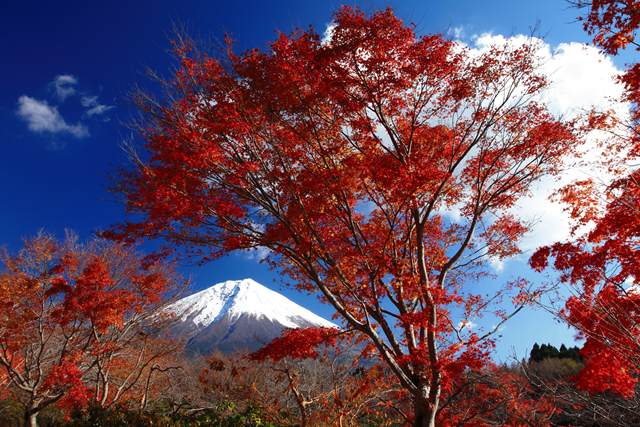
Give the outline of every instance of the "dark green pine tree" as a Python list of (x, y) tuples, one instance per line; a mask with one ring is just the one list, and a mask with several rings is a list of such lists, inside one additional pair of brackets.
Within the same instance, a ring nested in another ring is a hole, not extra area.
[(541, 358), (541, 354), (540, 347), (536, 341), (533, 346), (530, 352), (530, 356), (529, 361), (533, 361), (538, 362), (542, 360)]

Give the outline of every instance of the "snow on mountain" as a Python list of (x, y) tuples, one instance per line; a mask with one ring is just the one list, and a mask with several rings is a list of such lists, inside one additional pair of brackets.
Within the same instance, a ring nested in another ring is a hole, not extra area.
[(177, 317), (174, 333), (187, 339), (187, 350), (193, 353), (207, 354), (214, 350), (229, 352), (241, 350), (255, 350), (280, 335), (284, 328), (320, 327), (337, 327), (336, 325), (302, 307), (280, 294), (250, 279), (221, 282), (209, 288), (184, 298), (168, 306), (167, 310)]

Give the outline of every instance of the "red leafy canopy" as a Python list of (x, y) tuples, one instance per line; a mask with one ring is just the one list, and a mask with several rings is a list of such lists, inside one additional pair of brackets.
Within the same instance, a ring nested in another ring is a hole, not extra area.
[[(13, 390), (20, 390), (28, 393), (17, 393), (15, 397), (20, 401), (25, 396), (29, 399), (23, 401), (26, 414), (33, 414), (54, 403), (67, 410), (86, 404), (94, 396), (103, 405), (101, 388), (108, 388), (107, 382), (118, 378), (121, 372), (128, 369), (129, 379), (135, 377), (136, 369), (147, 360), (143, 357), (149, 353), (158, 358), (154, 350), (147, 351), (132, 363), (129, 359), (140, 345), (140, 340), (147, 340), (139, 327), (143, 324), (156, 326), (160, 323), (150, 319), (172, 282), (168, 270), (159, 263), (147, 263), (129, 248), (108, 242), (96, 241), (84, 245), (78, 244), (72, 236), (60, 243), (48, 235), (40, 235), (25, 242), (24, 248), (16, 255), (5, 254), (0, 261), (0, 369)], [(132, 381), (128, 380), (123, 387), (133, 388)]]
[(332, 346), (335, 344), (340, 331), (335, 328), (329, 328), (320, 327), (316, 328), (310, 328), (290, 329), (285, 331), (282, 335), (250, 355), (251, 359), (258, 361), (270, 360), (276, 362), (286, 358), (296, 359), (315, 358), (319, 355), (317, 348), (322, 345), (327, 346)]
[(567, 302), (567, 318), (584, 334), (588, 334), (585, 344), (581, 351), (585, 366), (576, 379), (580, 387), (593, 393), (611, 391), (628, 398), (634, 397), (638, 372), (638, 360), (636, 355), (626, 353), (637, 348), (637, 325), (640, 320), (637, 310), (640, 299), (640, 295), (625, 296), (623, 293), (611, 286), (607, 286), (592, 299), (572, 297)]
[[(625, 100), (633, 104), (632, 122), (625, 124), (624, 136), (616, 135), (613, 141), (616, 155), (611, 160), (611, 169), (622, 174), (603, 190), (597, 186), (595, 180), (579, 181), (559, 192), (560, 196), (573, 220), (574, 240), (541, 248), (531, 257), (530, 265), (539, 272), (549, 266), (549, 259), (553, 258), (552, 266), (561, 273), (560, 279), (574, 288), (576, 294), (568, 299), (562, 315), (570, 324), (576, 327), (586, 342), (582, 351), (585, 367), (576, 380), (580, 387), (593, 393), (611, 391), (626, 397), (633, 397), (640, 372), (640, 295), (637, 291), (637, 282), (640, 272), (640, 255), (638, 251), (640, 240), (640, 170), (629, 171), (624, 162), (636, 163), (639, 152), (638, 109), (640, 102), (639, 64), (633, 64), (621, 78), (626, 87)], [(588, 9), (584, 25), (588, 33), (594, 36), (594, 42), (613, 55), (630, 44), (638, 46), (635, 38), (640, 22), (640, 3), (636, 0), (595, 0), (575, 2), (577, 6)], [(594, 127), (601, 128), (602, 120), (594, 117)], [(579, 232), (586, 228), (589, 232)]]
[(576, 327), (586, 342), (582, 352), (586, 365), (578, 379), (579, 385), (592, 392), (613, 391), (628, 397), (633, 395), (640, 370), (640, 360), (638, 356), (640, 333), (637, 326), (640, 321), (640, 295), (633, 287), (640, 273), (638, 246), (640, 242), (640, 220), (638, 208), (640, 200), (640, 187), (637, 183), (638, 171), (629, 176), (619, 179), (610, 186), (606, 194), (608, 202), (603, 209), (598, 208), (599, 202), (592, 197), (565, 197), (575, 219), (575, 227), (594, 224), (586, 235), (577, 236), (571, 243), (559, 243), (538, 249), (531, 258), (530, 265), (539, 272), (548, 267), (549, 258), (553, 258), (552, 266), (561, 273), (560, 279), (576, 288), (576, 295), (568, 299), (563, 315), (568, 322)]
[[(65, 262), (65, 258), (51, 270), (58, 273), (52, 280), (53, 285), (47, 292), (48, 297), (58, 294), (64, 295), (64, 302), (54, 310), (54, 314), (64, 326), (75, 320), (87, 319), (102, 333), (110, 326), (122, 327), (126, 317), (143, 306), (157, 303), (168, 284), (167, 278), (157, 271), (142, 269), (131, 269), (119, 272), (117, 282), (113, 276), (113, 272), (108, 264), (109, 260), (93, 255), (88, 261), (85, 267), (78, 271), (75, 265)], [(130, 286), (123, 287), (121, 282), (127, 282)], [(73, 256), (67, 253), (65, 257)]]
[(619, 49), (623, 49), (630, 44), (634, 44), (636, 48), (640, 48), (635, 42), (635, 36), (640, 24), (640, 1), (636, 0), (577, 0), (576, 5), (580, 8), (586, 8), (587, 12), (585, 16), (578, 17), (584, 22), (583, 26), (586, 32), (593, 36), (593, 43), (601, 47), (608, 53), (613, 55), (617, 54)]
[[(174, 95), (164, 103), (140, 103), (148, 118), (144, 134), (149, 161), (123, 176), (121, 189), (127, 196), (129, 210), (143, 220), (118, 227), (111, 233), (122, 238), (160, 237), (188, 246), (208, 259), (235, 249), (270, 248), (270, 261), (282, 269), (303, 289), (321, 293), (350, 327), (365, 338), (417, 402), (417, 409), (436, 410), (441, 390), (451, 390), (452, 371), (486, 362), (491, 333), (480, 338), (455, 327), (460, 321), (452, 313), (479, 316), (497, 299), (468, 295), (463, 284), (482, 273), (487, 257), (502, 258), (518, 253), (517, 240), (527, 228), (506, 212), (542, 176), (556, 174), (579, 140), (574, 123), (558, 120), (533, 99), (547, 83), (537, 71), (534, 45), (495, 47), (478, 56), (438, 36), (419, 37), (388, 10), (370, 15), (345, 7), (337, 12), (331, 38), (325, 41), (312, 31), (281, 34), (267, 53), (255, 49), (239, 56), (231, 51), (224, 62), (181, 45), (177, 50), (181, 66), (170, 85)], [(440, 213), (454, 207), (461, 215), (455, 222)]]
[(82, 381), (83, 373), (78, 364), (79, 360), (64, 359), (61, 363), (52, 367), (42, 387), (52, 393), (63, 393), (63, 397), (58, 402), (58, 406), (68, 411), (83, 407), (91, 399), (91, 392)]
[[(533, 391), (529, 382), (522, 375), (497, 367), (492, 367), (481, 372), (468, 372), (458, 379), (460, 392), (451, 399), (438, 415), (438, 425), (449, 426), (463, 426), (488, 427), (497, 425), (520, 426), (528, 425), (535, 426), (546, 426), (551, 425), (550, 421), (556, 410), (554, 403), (549, 397), (544, 395), (540, 396)], [(505, 417), (501, 419), (495, 419), (501, 415)]]
[[(577, 0), (576, 6), (586, 11), (585, 15), (579, 18), (584, 21), (584, 28), (588, 34), (592, 35), (594, 44), (600, 47), (607, 53), (615, 56), (620, 49), (624, 49), (631, 45), (636, 51), (640, 50), (640, 45), (637, 40), (637, 35), (640, 24), (640, 0)], [(631, 65), (620, 78), (626, 89), (625, 100), (632, 104), (632, 109), (634, 124), (632, 124), (633, 142), (634, 147), (638, 145), (638, 138), (637, 123), (640, 118), (638, 107), (640, 99), (640, 65), (636, 63)], [(637, 147), (631, 153), (635, 155), (639, 154)]]

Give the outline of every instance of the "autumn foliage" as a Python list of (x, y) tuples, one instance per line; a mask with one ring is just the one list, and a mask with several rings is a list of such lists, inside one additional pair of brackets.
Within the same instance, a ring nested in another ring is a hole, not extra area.
[(251, 355), (252, 360), (270, 360), (277, 362), (287, 358), (297, 359), (312, 358), (317, 358), (319, 355), (317, 348), (322, 345), (329, 346), (334, 346), (341, 331), (331, 328), (327, 328), (319, 327), (315, 328), (289, 329), (285, 331), (282, 336), (275, 339)]
[[(129, 424), (170, 425), (355, 426), (634, 425), (640, 423), (640, 293), (637, 282), (640, 275), (640, 63), (632, 64), (618, 77), (630, 115), (598, 110), (569, 120), (552, 114), (542, 100), (550, 84), (541, 70), (538, 39), (471, 48), (436, 34), (420, 36), (389, 9), (367, 14), (355, 8), (341, 7), (324, 36), (311, 29), (279, 34), (268, 48), (237, 52), (228, 36), (222, 54), (203, 51), (192, 41), (181, 37), (172, 45), (177, 64), (174, 74), (161, 82), (165, 96), (137, 95), (143, 148), (128, 147), (133, 166), (122, 172), (114, 190), (124, 197), (129, 217), (86, 244), (70, 234), (62, 241), (43, 233), (25, 241), (18, 253), (2, 252), (0, 268), (0, 422), (6, 402), (18, 404), (22, 424), (35, 427), (39, 416), (52, 408), (80, 425)], [(182, 282), (165, 255), (142, 256), (135, 245), (150, 239), (204, 263), (237, 251), (255, 251), (294, 288), (317, 296), (334, 310), (339, 327), (290, 329), (252, 354), (185, 354), (181, 337), (170, 335), (173, 316), (163, 309), (180, 293)], [(537, 249), (528, 260), (535, 272), (549, 271), (560, 289), (557, 316), (577, 330), (582, 348), (552, 352), (552, 345), (535, 346), (530, 360), (499, 366), (492, 358), (501, 326), (546, 291), (520, 276), (501, 283), (495, 280), (495, 263), (521, 254), (519, 241), (531, 227), (516, 215), (518, 204), (542, 180), (561, 175), (595, 129), (607, 176), (581, 179), (555, 192), (571, 219), (570, 239)], [(572, 0), (584, 29), (606, 54), (638, 53), (639, 0)]]
[[(579, 331), (579, 336), (586, 340), (581, 353), (586, 366), (576, 378), (578, 386), (592, 393), (613, 392), (627, 398), (634, 397), (640, 371), (640, 332), (638, 328), (640, 295), (637, 291), (637, 281), (640, 271), (638, 247), (640, 235), (640, 189), (637, 165), (640, 143), (638, 128), (638, 108), (640, 101), (638, 64), (632, 64), (620, 79), (627, 89), (623, 99), (631, 104), (631, 117), (627, 120), (615, 116), (604, 129), (610, 130), (610, 157), (606, 157), (610, 167), (617, 174), (612, 181), (603, 186), (594, 179), (579, 181), (559, 191), (559, 198), (564, 202), (573, 221), (573, 233), (572, 240), (541, 248), (532, 257), (529, 264), (539, 272), (550, 265), (560, 272), (560, 280), (570, 285), (573, 291), (560, 315)], [(638, 47), (636, 36), (640, 22), (640, 2), (630, 1), (605, 1), (575, 2), (585, 13), (583, 17), (585, 30), (594, 37), (593, 42), (612, 55), (630, 46)]]
[[(276, 382), (284, 385), (297, 403), (301, 416), (297, 423), (304, 426), (343, 425), (363, 425), (368, 420), (376, 425), (387, 425), (408, 424), (412, 422), (410, 396), (392, 377), (388, 368), (366, 357), (366, 351), (349, 331), (324, 328), (308, 328), (295, 330), (286, 330), (282, 335), (249, 356), (251, 360), (260, 362), (268, 369), (281, 374), (275, 377)], [(452, 376), (452, 392), (447, 392), (441, 404), (437, 420), (438, 425), (490, 426), (495, 425), (547, 425), (557, 411), (553, 400), (545, 396), (535, 396), (534, 390), (524, 375), (489, 363), (481, 363), (472, 368), (460, 369)], [(326, 375), (332, 385), (324, 394), (317, 389), (305, 390), (305, 385), (316, 382), (316, 378), (309, 378), (304, 367), (314, 363), (320, 366), (331, 366), (331, 375)]]
[(24, 242), (24, 247), (15, 255), (4, 253), (0, 273), (0, 368), (13, 397), (23, 404), (26, 424), (35, 425), (38, 413), (48, 406), (56, 405), (68, 411), (82, 407), (91, 402), (105, 407), (132, 397), (131, 391), (137, 390), (135, 396), (146, 394), (149, 390), (139, 393), (141, 385), (148, 376), (153, 363), (166, 363), (165, 357), (176, 350), (178, 344), (164, 345), (158, 332), (163, 322), (157, 311), (167, 294), (177, 290), (177, 283), (170, 270), (155, 262), (149, 262), (121, 245), (98, 241), (82, 245), (71, 235), (62, 243), (44, 233)]
[[(504, 259), (520, 252), (516, 241), (528, 228), (509, 212), (537, 179), (559, 173), (565, 157), (572, 154), (581, 137), (575, 123), (556, 119), (535, 97), (548, 83), (538, 71), (534, 45), (492, 47), (478, 54), (437, 35), (418, 36), (389, 10), (367, 16), (359, 10), (344, 7), (335, 14), (332, 32), (325, 40), (311, 30), (279, 35), (267, 51), (253, 50), (237, 55), (228, 41), (227, 57), (219, 59), (197, 51), (191, 43), (176, 44), (179, 67), (173, 79), (165, 82), (169, 96), (159, 102), (140, 96), (140, 107), (148, 120), (140, 127), (146, 142), (145, 151), (134, 158), (138, 167), (123, 174), (119, 188), (127, 197), (127, 208), (139, 218), (112, 230), (108, 235), (125, 240), (154, 237), (185, 246), (206, 261), (231, 251), (262, 247), (270, 250), (269, 261), (301, 289), (317, 293), (336, 310), (343, 324), (366, 341), (366, 348), (392, 372), (413, 402), (411, 421), (416, 425), (434, 425), (441, 401), (457, 392), (457, 380), (468, 370), (478, 369), (488, 362), (495, 330), (474, 331), (466, 326), (482, 315), (496, 316), (498, 325), (512, 314), (494, 306), (512, 291), (522, 296), (529, 285), (523, 280), (482, 290), (477, 296), (464, 285), (487, 273), (487, 259)], [(528, 300), (514, 298), (514, 313)]]
[[(637, 355), (640, 335), (638, 329), (640, 296), (634, 288), (634, 283), (639, 271), (637, 247), (638, 237), (638, 205), (640, 188), (635, 181), (636, 172), (613, 183), (606, 194), (609, 199), (601, 215), (575, 219), (584, 225), (593, 224), (592, 230), (568, 243), (560, 243), (538, 250), (531, 259), (532, 268), (540, 271), (548, 266), (549, 258), (553, 257), (553, 267), (561, 272), (560, 280), (572, 285), (575, 291), (568, 299), (562, 316), (574, 326), (586, 340), (582, 353), (586, 366), (578, 378), (578, 385), (593, 392), (613, 391), (627, 397), (634, 396), (640, 365)], [(566, 199), (567, 203), (579, 213), (591, 206), (583, 204), (585, 199)], [(616, 191), (618, 185), (624, 185), (623, 189)]]

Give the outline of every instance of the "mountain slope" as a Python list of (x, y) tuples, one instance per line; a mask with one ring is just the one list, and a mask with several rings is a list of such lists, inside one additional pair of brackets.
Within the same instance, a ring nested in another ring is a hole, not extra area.
[(227, 353), (242, 350), (255, 350), (280, 335), (284, 328), (319, 327), (336, 327), (336, 325), (318, 316), (278, 293), (267, 288), (251, 279), (222, 282), (171, 304), (167, 309), (178, 317), (173, 333), (188, 340), (187, 348), (190, 353), (207, 354), (216, 349)]

